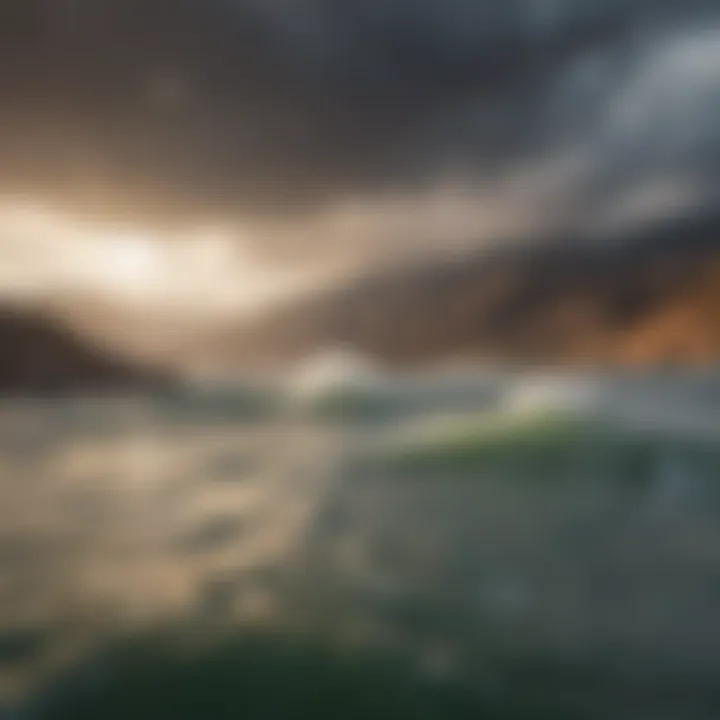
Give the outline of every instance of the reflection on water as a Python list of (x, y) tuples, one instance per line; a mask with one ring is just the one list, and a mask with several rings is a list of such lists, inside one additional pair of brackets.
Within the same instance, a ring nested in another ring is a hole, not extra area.
[(13, 401), (0, 403), (0, 718), (317, 718), (518, 718), (522, 717), (717, 718), (720, 706), (715, 680), (720, 669), (720, 442), (720, 378), (709, 376), (544, 378), (460, 374), (330, 383), (300, 397), (278, 386), (196, 391), (175, 397)]

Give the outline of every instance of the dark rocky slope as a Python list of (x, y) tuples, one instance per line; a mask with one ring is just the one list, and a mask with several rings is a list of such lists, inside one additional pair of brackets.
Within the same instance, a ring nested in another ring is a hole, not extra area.
[(46, 310), (6, 304), (0, 308), (0, 394), (64, 393), (85, 390), (122, 390), (159, 387), (168, 381), (159, 371), (137, 367), (122, 360), (100, 346), (87, 341), (73, 331), (61, 320)]
[(328, 346), (349, 346), (391, 362), (424, 363), (460, 357), (525, 364), (588, 364), (592, 365), (661, 364), (709, 364), (720, 362), (720, 219), (696, 218), (659, 227), (623, 241), (607, 238), (590, 243), (548, 242), (528, 247), (487, 251), (461, 258), (388, 272), (280, 309), (245, 327), (227, 329), (208, 343), (205, 351), (231, 364), (292, 360)]

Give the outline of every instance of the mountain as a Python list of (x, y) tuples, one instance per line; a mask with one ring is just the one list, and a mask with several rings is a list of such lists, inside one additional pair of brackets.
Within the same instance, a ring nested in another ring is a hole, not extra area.
[(0, 308), (0, 394), (66, 393), (87, 390), (123, 390), (160, 387), (170, 380), (160, 372), (127, 363), (101, 347), (85, 340), (60, 318), (43, 308), (6, 304)]
[(555, 240), (522, 247), (498, 248), (438, 262), (428, 262), (376, 274), (343, 287), (275, 310), (245, 326), (226, 329), (206, 342), (205, 353), (229, 366), (294, 360), (325, 348), (344, 346), (392, 363), (423, 364), (457, 358), (522, 364), (565, 365), (711, 364), (720, 361), (720, 217), (692, 217), (644, 230), (630, 238), (597, 238), (592, 241)]

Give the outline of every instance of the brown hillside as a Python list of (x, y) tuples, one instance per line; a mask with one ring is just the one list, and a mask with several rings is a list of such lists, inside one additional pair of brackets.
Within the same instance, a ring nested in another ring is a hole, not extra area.
[(59, 393), (90, 389), (123, 389), (158, 386), (163, 380), (158, 374), (128, 365), (86, 342), (46, 312), (8, 305), (0, 308), (0, 394)]
[(600, 242), (581, 245), (563, 242), (481, 254), (397, 271), (365, 280), (349, 287), (285, 308), (260, 319), (250, 327), (228, 329), (208, 345), (208, 351), (230, 363), (292, 360), (327, 346), (345, 345), (395, 363), (425, 363), (460, 357), (526, 364), (596, 364), (720, 363), (720, 223), (696, 220), (662, 228), (622, 242)]

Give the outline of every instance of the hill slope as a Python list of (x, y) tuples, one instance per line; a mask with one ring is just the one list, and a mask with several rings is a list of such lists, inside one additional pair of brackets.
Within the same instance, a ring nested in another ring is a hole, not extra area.
[(654, 363), (707, 364), (720, 361), (720, 220), (694, 219), (655, 229), (623, 243), (609, 241), (579, 244), (558, 241), (522, 248), (488, 251), (470, 256), (388, 272), (280, 309), (259, 319), (249, 327), (229, 328), (209, 342), (205, 352), (229, 363), (266, 362), (270, 360), (291, 360), (325, 347), (345, 345), (391, 362), (424, 363), (459, 357), (533, 364), (647, 364)]
[(127, 364), (99, 347), (85, 341), (49, 313), (40, 310), (8, 305), (0, 307), (0, 393), (13, 394), (70, 392), (85, 389), (123, 389), (155, 386), (162, 382), (161, 374)]

